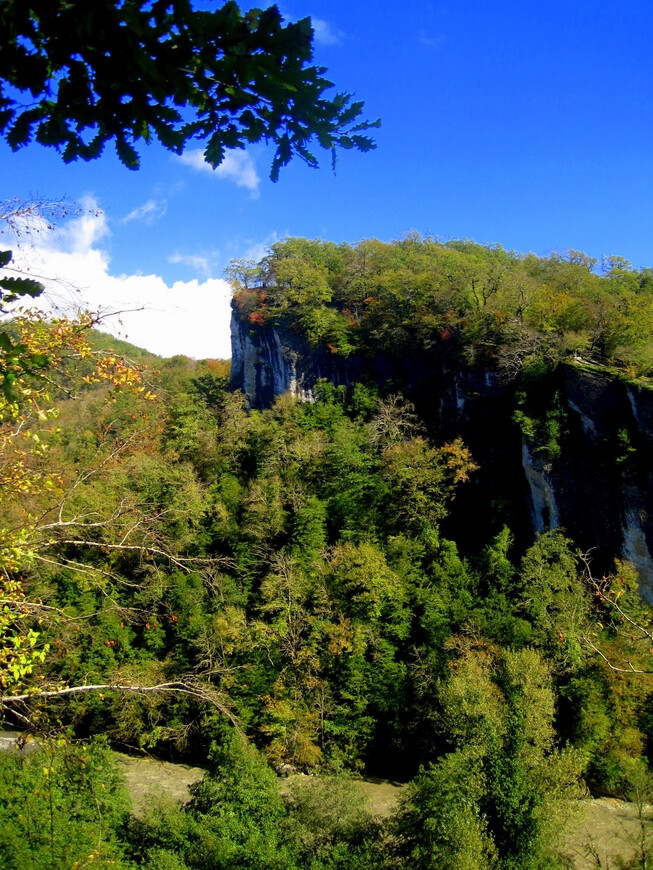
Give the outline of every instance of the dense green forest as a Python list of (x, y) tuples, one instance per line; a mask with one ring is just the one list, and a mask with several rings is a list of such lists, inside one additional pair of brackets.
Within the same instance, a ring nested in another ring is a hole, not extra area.
[(543, 257), (516, 254), (497, 246), (483, 246), (467, 240), (443, 242), (414, 234), (391, 244), (369, 239), (353, 245), (295, 238), (273, 245), (269, 255), (259, 262), (243, 261), (232, 263), (231, 274), (236, 290), (233, 303), (254, 329), (279, 323), (304, 336), (312, 346), (323, 346), (337, 355), (389, 353), (397, 356), (418, 348), (427, 352), (442, 347), (472, 363), (485, 363), (495, 367), (504, 378), (514, 378), (530, 365), (552, 366), (563, 360), (580, 357), (587, 362), (619, 370), (631, 376), (649, 376), (653, 370), (653, 268), (638, 270), (620, 256), (605, 257), (601, 263), (579, 252)]
[[(229, 365), (222, 361), (161, 360), (77, 323), (16, 314), (1, 371), (16, 374), (3, 396), (0, 465), (0, 682), (4, 724), (40, 738), (41, 752), (0, 755), (0, 861), (3, 867), (312, 868), (562, 868), (557, 842), (573, 805), (586, 790), (630, 796), (650, 791), (653, 744), (650, 608), (639, 598), (633, 566), (617, 562), (610, 576), (592, 577), (591, 563), (560, 530), (543, 534), (520, 553), (507, 526), (465, 557), (441, 529), (454, 501), (477, 472), (475, 459), (462, 441), (434, 442), (407, 398), (366, 382), (339, 388), (323, 381), (310, 404), (283, 395), (267, 410), (249, 410), (241, 394), (229, 392)], [(653, 366), (653, 274), (611, 257), (600, 275), (583, 255), (542, 259), (471, 244), (410, 238), (388, 245), (373, 241), (351, 246), (296, 240), (281, 242), (261, 264), (234, 264), (235, 307), (254, 329), (279, 322), (334, 354), (402, 352), (415, 344), (490, 362), (512, 379), (571, 358), (646, 381)], [(104, 742), (206, 765), (207, 773), (186, 807), (154, 806), (140, 821), (130, 817), (128, 801)], [(362, 773), (411, 783), (392, 823), (381, 826), (362, 813), (347, 783)], [(340, 792), (301, 789), (282, 799), (277, 775), (293, 771), (340, 778)], [(47, 368), (23, 367), (15, 350), (48, 356)]]

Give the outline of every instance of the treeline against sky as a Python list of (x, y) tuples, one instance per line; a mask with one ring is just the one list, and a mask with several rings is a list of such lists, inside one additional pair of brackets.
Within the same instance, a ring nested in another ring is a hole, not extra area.
[(279, 323), (301, 334), (312, 345), (340, 355), (385, 353), (398, 354), (443, 350), (460, 353), (469, 362), (491, 365), (509, 379), (538, 359), (550, 365), (576, 356), (638, 376), (650, 374), (653, 369), (653, 269), (638, 270), (620, 256), (605, 257), (601, 263), (577, 251), (546, 257), (515, 254), (497, 246), (482, 246), (467, 240), (443, 242), (415, 234), (389, 244), (371, 239), (352, 245), (293, 238), (273, 245), (270, 254), (259, 262), (241, 261), (232, 264), (231, 275), (236, 287), (235, 306), (254, 328)]

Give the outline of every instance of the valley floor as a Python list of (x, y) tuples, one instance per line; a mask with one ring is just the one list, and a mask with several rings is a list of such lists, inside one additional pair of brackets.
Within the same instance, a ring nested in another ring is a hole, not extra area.
[[(574, 870), (593, 870), (614, 867), (619, 856), (626, 862), (635, 856), (641, 835), (641, 829), (635, 805), (613, 798), (604, 798), (583, 800), (579, 813), (565, 841), (565, 853), (573, 863)], [(135, 815), (140, 816), (153, 796), (165, 796), (181, 802), (188, 800), (190, 786), (204, 776), (203, 769), (182, 764), (166, 762), (149, 757), (139, 758), (116, 753), (117, 763), (125, 775)], [(389, 818), (397, 807), (403, 785), (378, 779), (369, 780), (363, 779), (359, 784), (367, 798), (370, 813), (380, 819)], [(311, 779), (301, 773), (283, 779), (283, 791), (289, 791), (294, 781)], [(649, 807), (647, 826), (651, 824)]]

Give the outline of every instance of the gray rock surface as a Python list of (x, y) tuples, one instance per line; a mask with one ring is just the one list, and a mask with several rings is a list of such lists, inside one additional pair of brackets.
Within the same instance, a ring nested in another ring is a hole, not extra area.
[[(507, 523), (524, 547), (539, 533), (559, 527), (584, 551), (591, 551), (595, 572), (611, 571), (615, 556), (633, 561), (640, 575), (640, 589), (648, 601), (653, 598), (653, 391), (581, 364), (560, 365), (551, 376), (562, 417), (559, 455), (547, 459), (546, 446), (524, 436), (513, 417), (517, 405), (514, 384), (500, 382), (495, 371), (469, 366), (453, 355), (355, 356), (344, 358), (325, 349), (312, 349), (297, 334), (273, 328), (252, 327), (234, 314), (232, 320), (232, 388), (242, 390), (252, 408), (267, 408), (279, 394), (288, 393), (310, 402), (317, 379), (324, 378), (339, 386), (364, 379), (392, 392), (401, 391), (413, 401), (431, 436), (440, 441), (461, 437), (469, 447), (480, 468), (470, 483), (461, 489), (444, 532), (465, 547), (466, 537), (477, 545), (479, 528), (496, 534)], [(548, 408), (542, 406), (539, 415), (543, 418)]]

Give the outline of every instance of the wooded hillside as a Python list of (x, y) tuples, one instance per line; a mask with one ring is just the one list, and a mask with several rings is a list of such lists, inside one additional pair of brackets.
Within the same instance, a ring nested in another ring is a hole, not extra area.
[(391, 244), (369, 239), (353, 245), (291, 238), (273, 245), (270, 254), (259, 263), (238, 261), (231, 269), (236, 288), (234, 302), (241, 315), (248, 317), (253, 329), (274, 322), (296, 330), (315, 346), (326, 346), (331, 353), (347, 356), (358, 351), (369, 355), (380, 351), (396, 355), (418, 348), (429, 352), (446, 345), (447, 353), (461, 353), (468, 361), (485, 363), (497, 369), (506, 380), (514, 378), (530, 365), (551, 365), (573, 356), (624, 371), (633, 376), (649, 376), (653, 370), (653, 269), (635, 270), (627, 260), (617, 256), (605, 257), (601, 263), (577, 251), (543, 257), (506, 251), (499, 246), (485, 247), (468, 240), (443, 242), (414, 234)]
[[(509, 527), (492, 536), (478, 529), (478, 547), (464, 558), (441, 529), (452, 504), (477, 473), (476, 459), (460, 439), (433, 442), (408, 399), (370, 384), (318, 385), (312, 404), (281, 396), (269, 410), (248, 410), (242, 396), (228, 390), (228, 364), (220, 361), (159, 360), (100, 335), (72, 329), (27, 318), (14, 321), (14, 340), (57, 357), (57, 366), (20, 375), (21, 393), (2, 399), (0, 683), (5, 724), (62, 738), (33, 762), (2, 756), (0, 848), (8, 867), (75, 866), (77, 860), (131, 867), (554, 867), (562, 820), (584, 787), (623, 794), (651, 787), (648, 763), (653, 735), (650, 609), (639, 597), (633, 566), (617, 562), (611, 575), (592, 577), (591, 564), (560, 531), (544, 532), (524, 554), (515, 553)], [(453, 353), (490, 359), (506, 374), (573, 355), (643, 378), (651, 372), (651, 277), (614, 258), (598, 276), (584, 257), (537, 259), (473, 245), (410, 238), (387, 246), (373, 241), (351, 247), (289, 239), (257, 267), (239, 267), (235, 303), (254, 329), (273, 319), (338, 353), (400, 352), (410, 344), (447, 346)], [(112, 742), (210, 765), (187, 810), (154, 810), (143, 822), (122, 825), (123, 799), (102, 749), (77, 744), (101, 735)], [(384, 831), (358, 816), (345, 795), (334, 819), (307, 792), (284, 804), (271, 772), (361, 773), (412, 782), (404, 808)], [(74, 850), (65, 832), (69, 824), (81, 832)]]

